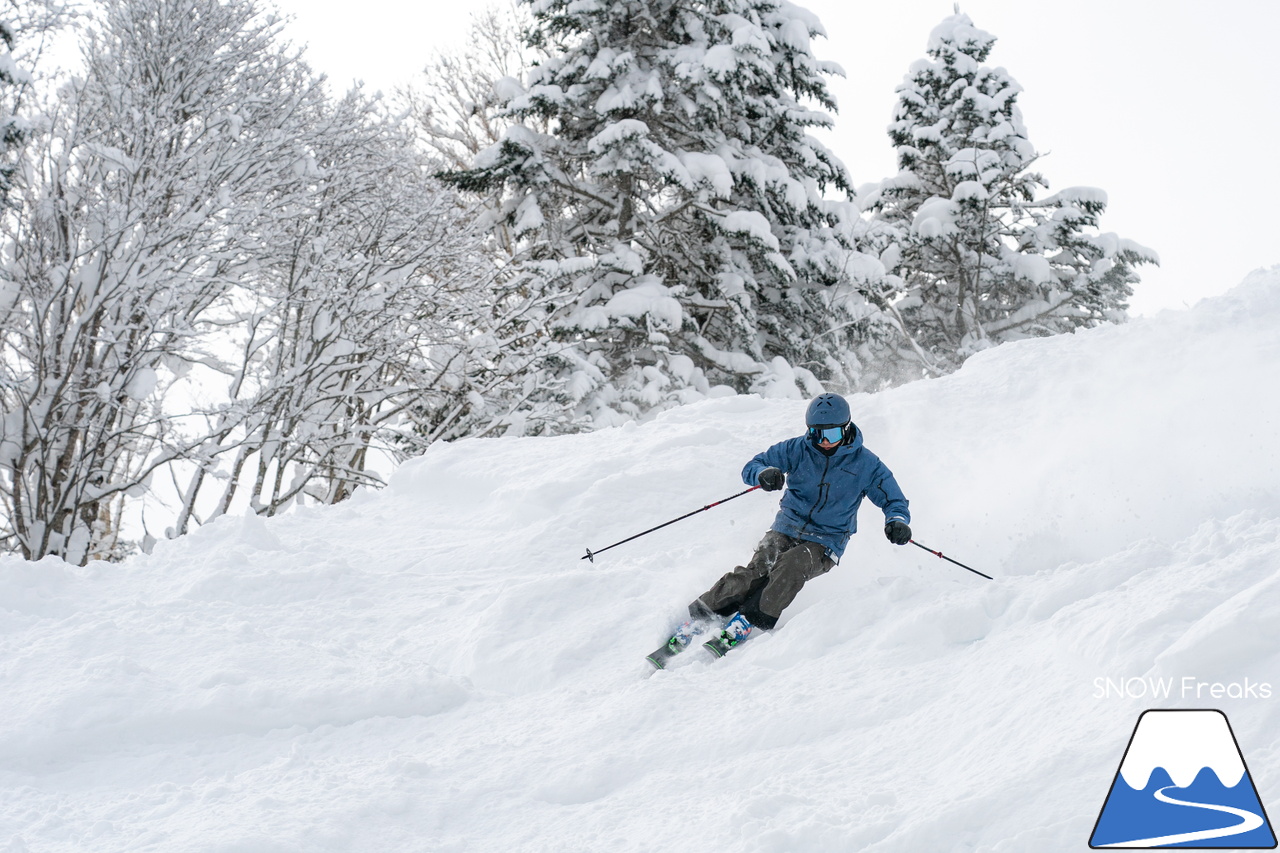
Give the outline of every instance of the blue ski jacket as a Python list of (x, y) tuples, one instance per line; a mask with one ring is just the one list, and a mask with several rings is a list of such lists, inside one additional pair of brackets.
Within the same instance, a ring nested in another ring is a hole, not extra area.
[(805, 435), (778, 443), (751, 459), (741, 474), (746, 485), (758, 485), (758, 475), (767, 467), (777, 467), (786, 474), (786, 487), (772, 529), (794, 538), (816, 542), (825, 546), (836, 560), (842, 555), (850, 536), (857, 530), (857, 512), (864, 496), (884, 511), (886, 522), (897, 518), (909, 524), (908, 502), (891, 472), (876, 455), (864, 447), (862, 434), (859, 429), (852, 441), (839, 447), (832, 456), (825, 456)]

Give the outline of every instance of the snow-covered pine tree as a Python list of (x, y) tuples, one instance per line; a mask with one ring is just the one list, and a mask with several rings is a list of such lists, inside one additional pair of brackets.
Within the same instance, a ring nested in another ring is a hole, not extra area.
[(880, 265), (851, 248), (860, 222), (850, 206), (824, 200), (823, 191), (850, 191), (844, 165), (808, 133), (811, 128), (829, 126), (835, 106), (825, 82), (839, 67), (813, 58), (810, 41), (824, 32), (815, 16), (784, 0), (532, 0), (531, 47), (548, 57), (529, 72), (527, 86), (504, 80), (503, 103), (515, 125), (467, 171), (451, 176), (464, 189), (505, 192), (499, 216), (521, 239), (522, 292), (542, 294), (541, 313), (530, 321), (530, 334), (549, 348), (542, 373), (534, 379), (580, 418), (602, 426), (712, 393), (715, 386), (793, 395), (815, 393), (823, 383), (845, 390), (857, 386), (862, 369), (857, 352), (863, 329), (878, 316), (862, 292)]
[(996, 38), (975, 26), (967, 15), (959, 13), (945, 19), (930, 35), (927, 58), (913, 64), (902, 86), (889, 133), (897, 151), (900, 172), (868, 200), (875, 213), (871, 231), (879, 236), (882, 260), (900, 280), (899, 298), (891, 308), (906, 335), (900, 358), (934, 373), (954, 369), (970, 354), (1003, 341), (1052, 334), (1123, 319), (1138, 264), (1159, 262), (1153, 252), (1131, 241), (1094, 231), (1108, 202), (1102, 190), (1078, 187), (1037, 199), (1037, 190), (1049, 187), (1042, 175), (1030, 169), (1039, 157), (1029, 138), (1016, 100), (1022, 89), (1004, 69), (985, 65)]
[(32, 116), (29, 111), (36, 67), (53, 33), (66, 24), (76, 12), (73, 6), (55, 0), (26, 0), (5, 4), (0, 11), (0, 204), (4, 203), (19, 167), (19, 155), (23, 142), (29, 135)]
[(28, 84), (29, 73), (16, 62), (12, 53), (15, 39), (14, 27), (6, 20), (0, 19), (0, 86), (5, 90), (0, 100), (0, 203), (4, 200), (12, 184), (13, 175), (16, 168), (16, 150), (26, 134), (26, 123), (14, 110), (14, 105), (19, 101), (18, 92)]

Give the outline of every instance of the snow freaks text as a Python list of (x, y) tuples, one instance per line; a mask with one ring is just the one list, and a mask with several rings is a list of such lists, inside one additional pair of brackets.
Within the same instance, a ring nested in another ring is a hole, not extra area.
[(1224, 682), (1203, 681), (1193, 676), (1184, 676), (1180, 678), (1143, 676), (1123, 678), (1098, 677), (1093, 680), (1093, 699), (1172, 699), (1184, 700), (1231, 699), (1270, 699), (1274, 696), (1271, 683), (1255, 681), (1247, 677), (1240, 681)]

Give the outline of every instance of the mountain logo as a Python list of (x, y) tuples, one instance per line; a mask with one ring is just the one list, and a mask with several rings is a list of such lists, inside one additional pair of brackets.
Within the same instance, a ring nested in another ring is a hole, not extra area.
[(1226, 715), (1216, 709), (1146, 710), (1139, 718), (1090, 838), (1089, 848), (1275, 849), (1278, 844)]

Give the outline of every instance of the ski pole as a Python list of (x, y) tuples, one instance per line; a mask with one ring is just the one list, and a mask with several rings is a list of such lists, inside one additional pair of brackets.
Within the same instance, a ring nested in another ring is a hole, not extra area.
[(910, 542), (919, 547), (938, 557), (985, 578), (993, 581), (992, 577), (946, 556), (939, 551), (936, 551), (912, 539)]
[(710, 509), (736, 498), (762, 488), (758, 486), (754, 486), (736, 494), (693, 511), (608, 546), (594, 551), (588, 548), (586, 554), (581, 558), (594, 562), (595, 555), (675, 523), (696, 514)]

